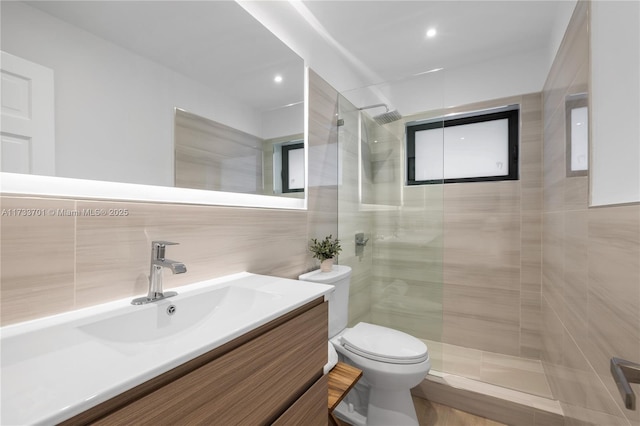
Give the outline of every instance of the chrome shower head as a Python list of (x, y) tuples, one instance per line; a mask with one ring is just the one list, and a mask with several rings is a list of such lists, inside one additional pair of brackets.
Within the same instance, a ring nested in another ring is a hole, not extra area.
[(402, 117), (400, 113), (396, 110), (392, 110), (375, 116), (373, 118), (377, 123), (381, 125), (386, 124), (402, 119)]
[(389, 109), (387, 105), (383, 103), (377, 104), (366, 106), (358, 109), (363, 110), (381, 107), (385, 107), (386, 112), (372, 117), (377, 123), (381, 125), (386, 124), (402, 119), (402, 115), (396, 110), (389, 111)]

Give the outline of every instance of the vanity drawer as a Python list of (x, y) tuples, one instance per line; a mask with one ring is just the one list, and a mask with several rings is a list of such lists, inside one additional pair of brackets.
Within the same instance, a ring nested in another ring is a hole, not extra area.
[[(317, 383), (322, 377), (322, 369), (327, 360), (327, 302), (318, 304), (211, 361), (95, 422), (101, 425), (123, 425), (140, 424), (157, 425), (218, 424), (231, 425), (235, 424), (254, 425), (271, 423), (277, 419), (308, 390), (313, 389), (317, 393), (322, 385)], [(317, 396), (312, 403), (318, 402), (318, 412), (322, 411), (322, 421), (326, 422), (326, 391), (320, 402)]]
[(327, 403), (328, 387), (328, 375), (324, 375), (281, 416), (273, 423), (273, 426), (286, 426), (293, 425), (316, 426), (326, 426), (328, 417)]

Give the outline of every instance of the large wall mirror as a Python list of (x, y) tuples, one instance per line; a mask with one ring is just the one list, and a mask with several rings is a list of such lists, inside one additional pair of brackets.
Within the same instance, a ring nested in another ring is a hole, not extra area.
[[(132, 199), (294, 208), (305, 208), (304, 161), (297, 182), (301, 190), (282, 192), (282, 147), (305, 142), (305, 62), (235, 2), (163, 1), (128, 2), (98, 1), (14, 1), (1, 3), (2, 97), (2, 191), (6, 193), (27, 193), (100, 198)], [(185, 122), (202, 127), (202, 123), (214, 124), (224, 130), (219, 138), (188, 140), (194, 129), (185, 131)], [(185, 169), (185, 150), (190, 150), (191, 160), (198, 158), (203, 174), (191, 184), (181, 178)], [(211, 183), (221, 176), (217, 164), (235, 172), (224, 174), (225, 186)], [(240, 175), (253, 178), (251, 186), (241, 182)], [(246, 151), (249, 139), (253, 145), (253, 152)], [(78, 188), (87, 188), (88, 194), (78, 193)], [(193, 151), (198, 143), (203, 152)], [(213, 160), (203, 165), (203, 157)]]

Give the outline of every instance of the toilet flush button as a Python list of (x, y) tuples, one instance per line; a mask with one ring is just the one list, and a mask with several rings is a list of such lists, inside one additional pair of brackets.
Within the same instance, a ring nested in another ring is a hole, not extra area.
[(353, 413), (354, 411), (354, 407), (353, 403), (349, 403), (348, 405), (348, 409), (349, 413)]

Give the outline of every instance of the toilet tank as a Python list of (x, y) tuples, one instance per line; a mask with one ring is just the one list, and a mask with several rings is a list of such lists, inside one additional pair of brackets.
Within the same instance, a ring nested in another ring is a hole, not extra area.
[(318, 269), (299, 276), (299, 280), (307, 281), (325, 284), (334, 285), (336, 289), (328, 296), (329, 306), (329, 338), (334, 337), (347, 326), (348, 318), (349, 288), (350, 284), (351, 268), (347, 266), (339, 265), (334, 265), (331, 272), (322, 272)]

